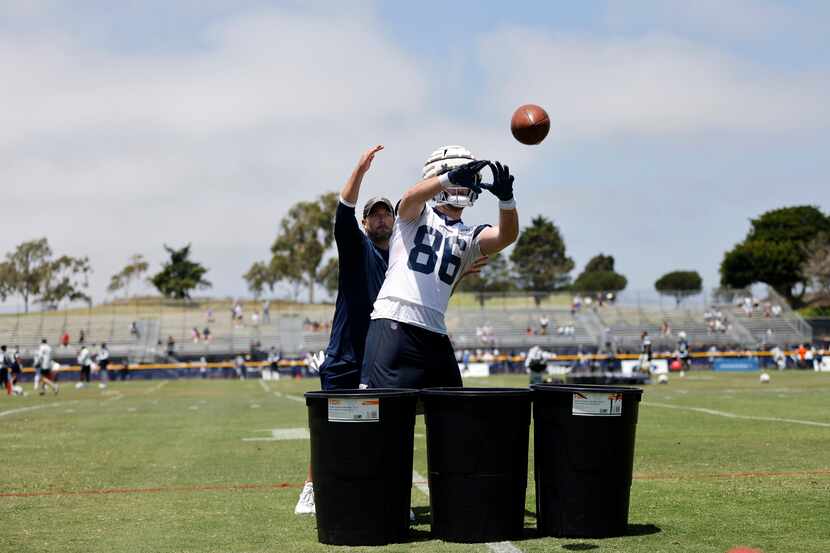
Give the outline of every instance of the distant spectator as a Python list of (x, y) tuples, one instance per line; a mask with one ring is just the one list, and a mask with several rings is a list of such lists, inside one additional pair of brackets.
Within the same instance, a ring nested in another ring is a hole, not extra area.
[(797, 350), (799, 368), (805, 368), (806, 364), (806, 360), (807, 350), (804, 344), (800, 344)]
[(715, 361), (716, 356), (718, 352), (718, 348), (714, 345), (711, 345), (708, 351), (709, 354), (708, 359), (709, 363), (713, 365)]
[(167, 345), (167, 356), (171, 358), (175, 359), (175, 341), (172, 335), (168, 336), (166, 347)]
[(652, 349), (652, 343), (647, 331), (644, 331), (641, 335), (640, 369), (642, 372), (649, 372), (650, 370), (653, 352)]
[(786, 367), (786, 356), (782, 350), (777, 345), (771, 351), (773, 360), (779, 370), (784, 370)]
[(753, 306), (753, 302), (752, 298), (748, 297), (745, 297), (743, 301), (743, 310), (745, 314), (748, 318), (752, 316)]
[(279, 369), (279, 363), (281, 359), (281, 352), (278, 351), (275, 346), (272, 346), (269, 351), (268, 359), (267, 360), (269, 364), (272, 374), (277, 374)]
[(495, 342), (494, 330), (488, 321), (482, 328), (482, 334), (481, 341), (486, 345), (493, 345)]
[(777, 304), (773, 304), (771, 308), (771, 312), (774, 317), (780, 317), (782, 310), (781, 306)]
[(247, 376), (247, 367), (244, 359), (241, 354), (235, 357), (234, 362), (234, 370), (237, 376), (241, 380), (245, 380)]
[(202, 332), (202, 335), (205, 342), (210, 342), (211, 338), (211, 332), (209, 327), (205, 326)]
[(85, 342), (85, 333), (84, 329), (81, 329), (80, 328), (78, 341), (79, 345), (83, 345)]
[(264, 300), (262, 304), (262, 319), (263, 323), (267, 323), (270, 324), (271, 320), (270, 315), (270, 300)]
[(206, 319), (208, 323), (212, 323), (215, 322), (214, 313), (212, 307), (208, 307), (206, 315)]
[(206, 379), (208, 375), (207, 374), (207, 362), (206, 357), (202, 356), (199, 361), (199, 374), (202, 379)]
[(766, 318), (771, 318), (772, 314), (771, 303), (766, 301), (763, 305), (763, 316)]
[(255, 311), (251, 313), (251, 322), (253, 326), (258, 326), (259, 322), (259, 312)]
[(547, 335), (547, 331), (549, 323), (549, 320), (547, 316), (543, 315), (539, 317), (540, 331), (540, 335)]
[(582, 300), (580, 296), (576, 294), (573, 298), (571, 306), (571, 313), (572, 315), (579, 311), (581, 307)]
[(131, 335), (137, 339), (140, 339), (140, 334), (137, 323), (136, 321), (132, 321), (130, 324), (129, 329)]
[(63, 348), (67, 348), (69, 346), (70, 340), (70, 336), (68, 332), (69, 331), (64, 331), (63, 335), (61, 336), (60, 343)]
[(197, 327), (193, 327), (191, 331), (191, 335), (193, 343), (198, 343), (201, 339), (201, 334)]
[(677, 346), (678, 353), (678, 357), (681, 364), (682, 370), (689, 370), (689, 347), (686, 334), (683, 330), (678, 333), (678, 338), (679, 338)]

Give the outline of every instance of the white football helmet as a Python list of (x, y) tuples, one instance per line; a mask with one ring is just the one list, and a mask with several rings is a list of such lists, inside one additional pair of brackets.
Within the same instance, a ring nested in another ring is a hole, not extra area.
[[(422, 175), (423, 179), (441, 175), (452, 169), (476, 160), (472, 153), (465, 147), (458, 145), (448, 145), (435, 150), (429, 157), (424, 166)], [(462, 208), (472, 206), (479, 195), (470, 188), (450, 186), (434, 195), (433, 199), (434, 205), (449, 205)]]

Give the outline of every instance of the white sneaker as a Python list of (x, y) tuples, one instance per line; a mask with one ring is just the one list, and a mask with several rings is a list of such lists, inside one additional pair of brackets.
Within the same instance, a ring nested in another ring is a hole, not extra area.
[(302, 490), (298, 501), (294, 511), (295, 515), (311, 514), (316, 514), (314, 499), (313, 484), (312, 482), (306, 482)]
[(107, 388), (107, 385), (104, 383), (99, 383), (99, 389), (103, 389)]
[(415, 517), (414, 510), (410, 509), (410, 523), (415, 523)]

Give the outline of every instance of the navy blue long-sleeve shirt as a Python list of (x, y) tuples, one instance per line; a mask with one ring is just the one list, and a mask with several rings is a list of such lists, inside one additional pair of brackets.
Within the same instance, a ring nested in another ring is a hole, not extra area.
[(338, 290), (329, 344), (325, 354), (341, 361), (361, 364), (364, 356), (365, 341), (368, 330), (372, 308), (385, 277), (388, 266), (388, 251), (376, 247), (360, 228), (355, 217), (355, 208), (346, 205), (340, 200), (336, 210), (334, 233), (339, 263)]

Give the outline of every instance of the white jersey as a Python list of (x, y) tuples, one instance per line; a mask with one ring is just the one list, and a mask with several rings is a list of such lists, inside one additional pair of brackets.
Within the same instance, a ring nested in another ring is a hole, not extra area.
[(50, 369), (52, 363), (51, 356), (52, 352), (51, 347), (47, 344), (40, 344), (37, 354), (38, 364), (39, 367), (45, 369)]
[(417, 219), (408, 222), (399, 218), (395, 221), (390, 242), (389, 264), (385, 279), (376, 299), (371, 319), (383, 318), (414, 325), (441, 334), (447, 334), (444, 314), (454, 285), (464, 272), (481, 254), (479, 240), (480, 232), (489, 225), (465, 226), (460, 220), (451, 220), (427, 205)]

